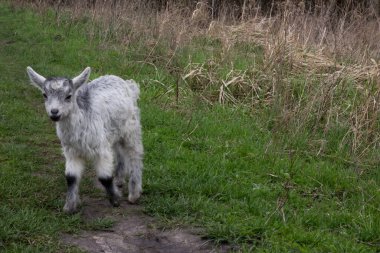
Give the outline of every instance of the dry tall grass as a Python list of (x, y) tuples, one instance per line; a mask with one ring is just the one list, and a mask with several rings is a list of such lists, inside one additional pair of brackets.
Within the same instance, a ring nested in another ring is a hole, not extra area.
[[(342, 149), (348, 145), (357, 159), (361, 159), (378, 147), (380, 132), (378, 120), (379, 110), (379, 94), (380, 20), (371, 10), (351, 9), (338, 15), (332, 11), (332, 5), (320, 6), (312, 12), (306, 10), (303, 2), (286, 1), (274, 16), (264, 16), (258, 11), (250, 11), (238, 18), (220, 14), (218, 19), (212, 19), (212, 11), (205, 1), (200, 1), (193, 9), (170, 5), (159, 11), (151, 8), (143, 1), (117, 1), (116, 5), (112, 5), (106, 0), (96, 1), (94, 6), (89, 7), (87, 1), (77, 1), (65, 6), (42, 0), (34, 1), (16, 0), (13, 4), (33, 6), (37, 10), (44, 11), (48, 8), (55, 8), (57, 23), (69, 25), (85, 18), (89, 19), (87, 37), (92, 38), (101, 38), (105, 44), (110, 41), (119, 43), (121, 48), (130, 45), (139, 45), (147, 50), (145, 59), (147, 63), (154, 64), (152, 55), (156, 48), (165, 44), (167, 51), (160, 59), (166, 66), (176, 68), (178, 75), (204, 98), (211, 103), (243, 103), (253, 108), (272, 108), (277, 128), (286, 129), (295, 134), (306, 129), (312, 132), (322, 132), (327, 136), (332, 129), (338, 126), (346, 131), (340, 145)], [(194, 64), (190, 62), (186, 67), (173, 65), (173, 59), (180, 48), (191, 46), (194, 37), (207, 37), (220, 41), (222, 54), (220, 58), (213, 59), (208, 62)], [(226, 67), (224, 61), (229, 54), (234, 54), (234, 46), (242, 42), (262, 47), (263, 51), (263, 62), (242, 70), (231, 68), (227, 75), (220, 77), (219, 70)], [(311, 143), (323, 143), (315, 147), (316, 153), (320, 154), (324, 152), (324, 140)]]

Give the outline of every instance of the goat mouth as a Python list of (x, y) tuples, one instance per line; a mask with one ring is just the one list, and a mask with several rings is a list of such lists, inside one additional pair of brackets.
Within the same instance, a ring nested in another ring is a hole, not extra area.
[(50, 116), (51, 120), (56, 122), (59, 121), (59, 120), (61, 116), (59, 115), (60, 116), (56, 116), (52, 115), (54, 116)]

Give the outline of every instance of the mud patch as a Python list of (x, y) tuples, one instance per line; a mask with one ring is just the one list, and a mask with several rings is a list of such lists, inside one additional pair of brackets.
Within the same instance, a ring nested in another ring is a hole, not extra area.
[(116, 221), (112, 227), (102, 231), (84, 231), (78, 235), (62, 234), (62, 242), (67, 245), (75, 246), (87, 252), (120, 253), (124, 252), (133, 253), (168, 253), (207, 252), (229, 252), (228, 247), (224, 246), (217, 247), (210, 242), (202, 239), (189, 229), (181, 229), (167, 230), (159, 229), (153, 218), (143, 214), (142, 207), (137, 205), (133, 205), (123, 202), (119, 208), (112, 208), (104, 198), (98, 199), (85, 199), (82, 209), (82, 215), (86, 222), (90, 223), (103, 218), (108, 218)]

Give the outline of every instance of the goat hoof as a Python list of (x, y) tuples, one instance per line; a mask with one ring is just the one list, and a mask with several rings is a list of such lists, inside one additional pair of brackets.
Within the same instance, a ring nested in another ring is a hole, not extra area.
[(135, 204), (139, 198), (140, 196), (140, 194), (136, 194), (136, 195), (129, 194), (128, 198), (128, 202), (131, 204)]
[(63, 209), (63, 211), (67, 214), (74, 214), (78, 212), (78, 209), (76, 208), (68, 207), (65, 205)]
[(113, 207), (119, 207), (120, 206), (120, 202), (115, 200), (116, 201), (112, 201), (111, 203)]
[(110, 199), (110, 202), (113, 207), (119, 207), (120, 206), (120, 202), (119, 199)]
[(115, 178), (115, 184), (119, 190), (122, 190), (125, 184), (125, 180), (123, 179)]

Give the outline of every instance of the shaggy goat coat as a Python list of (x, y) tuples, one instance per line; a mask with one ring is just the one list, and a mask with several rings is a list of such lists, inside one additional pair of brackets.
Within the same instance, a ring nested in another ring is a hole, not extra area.
[(75, 113), (71, 113), (68, 120), (64, 120), (57, 123), (57, 133), (63, 146), (65, 152), (76, 154), (82, 158), (93, 159), (109, 151), (111, 147), (116, 146), (123, 140), (128, 140), (128, 145), (133, 146), (137, 145), (136, 141), (141, 138), (140, 129), (140, 121), (139, 110), (137, 106), (138, 90), (130, 87), (137, 85), (132, 81), (125, 81), (118, 77), (114, 76), (103, 76), (83, 86), (78, 89), (76, 99), (78, 106)]
[(104, 186), (113, 205), (118, 207), (120, 194), (119, 190), (124, 184), (126, 175), (129, 174), (129, 201), (134, 202), (139, 198), (142, 190), (141, 182), (142, 172), (142, 161), (143, 151), (139, 110), (137, 103), (139, 96), (139, 88), (133, 80), (124, 80), (119, 77), (111, 75), (103, 76), (87, 83), (91, 68), (86, 68), (79, 76), (72, 79), (62, 78), (44, 78), (28, 67), (27, 71), (33, 84), (41, 90), (45, 98), (45, 105), (48, 115), (56, 122), (57, 134), (61, 142), (66, 160), (66, 168), (65, 172), (68, 186), (67, 198), (64, 210), (70, 213), (75, 212), (79, 203), (79, 197), (78, 193), (79, 183), (86, 160), (92, 161), (97, 172), (99, 180)]

